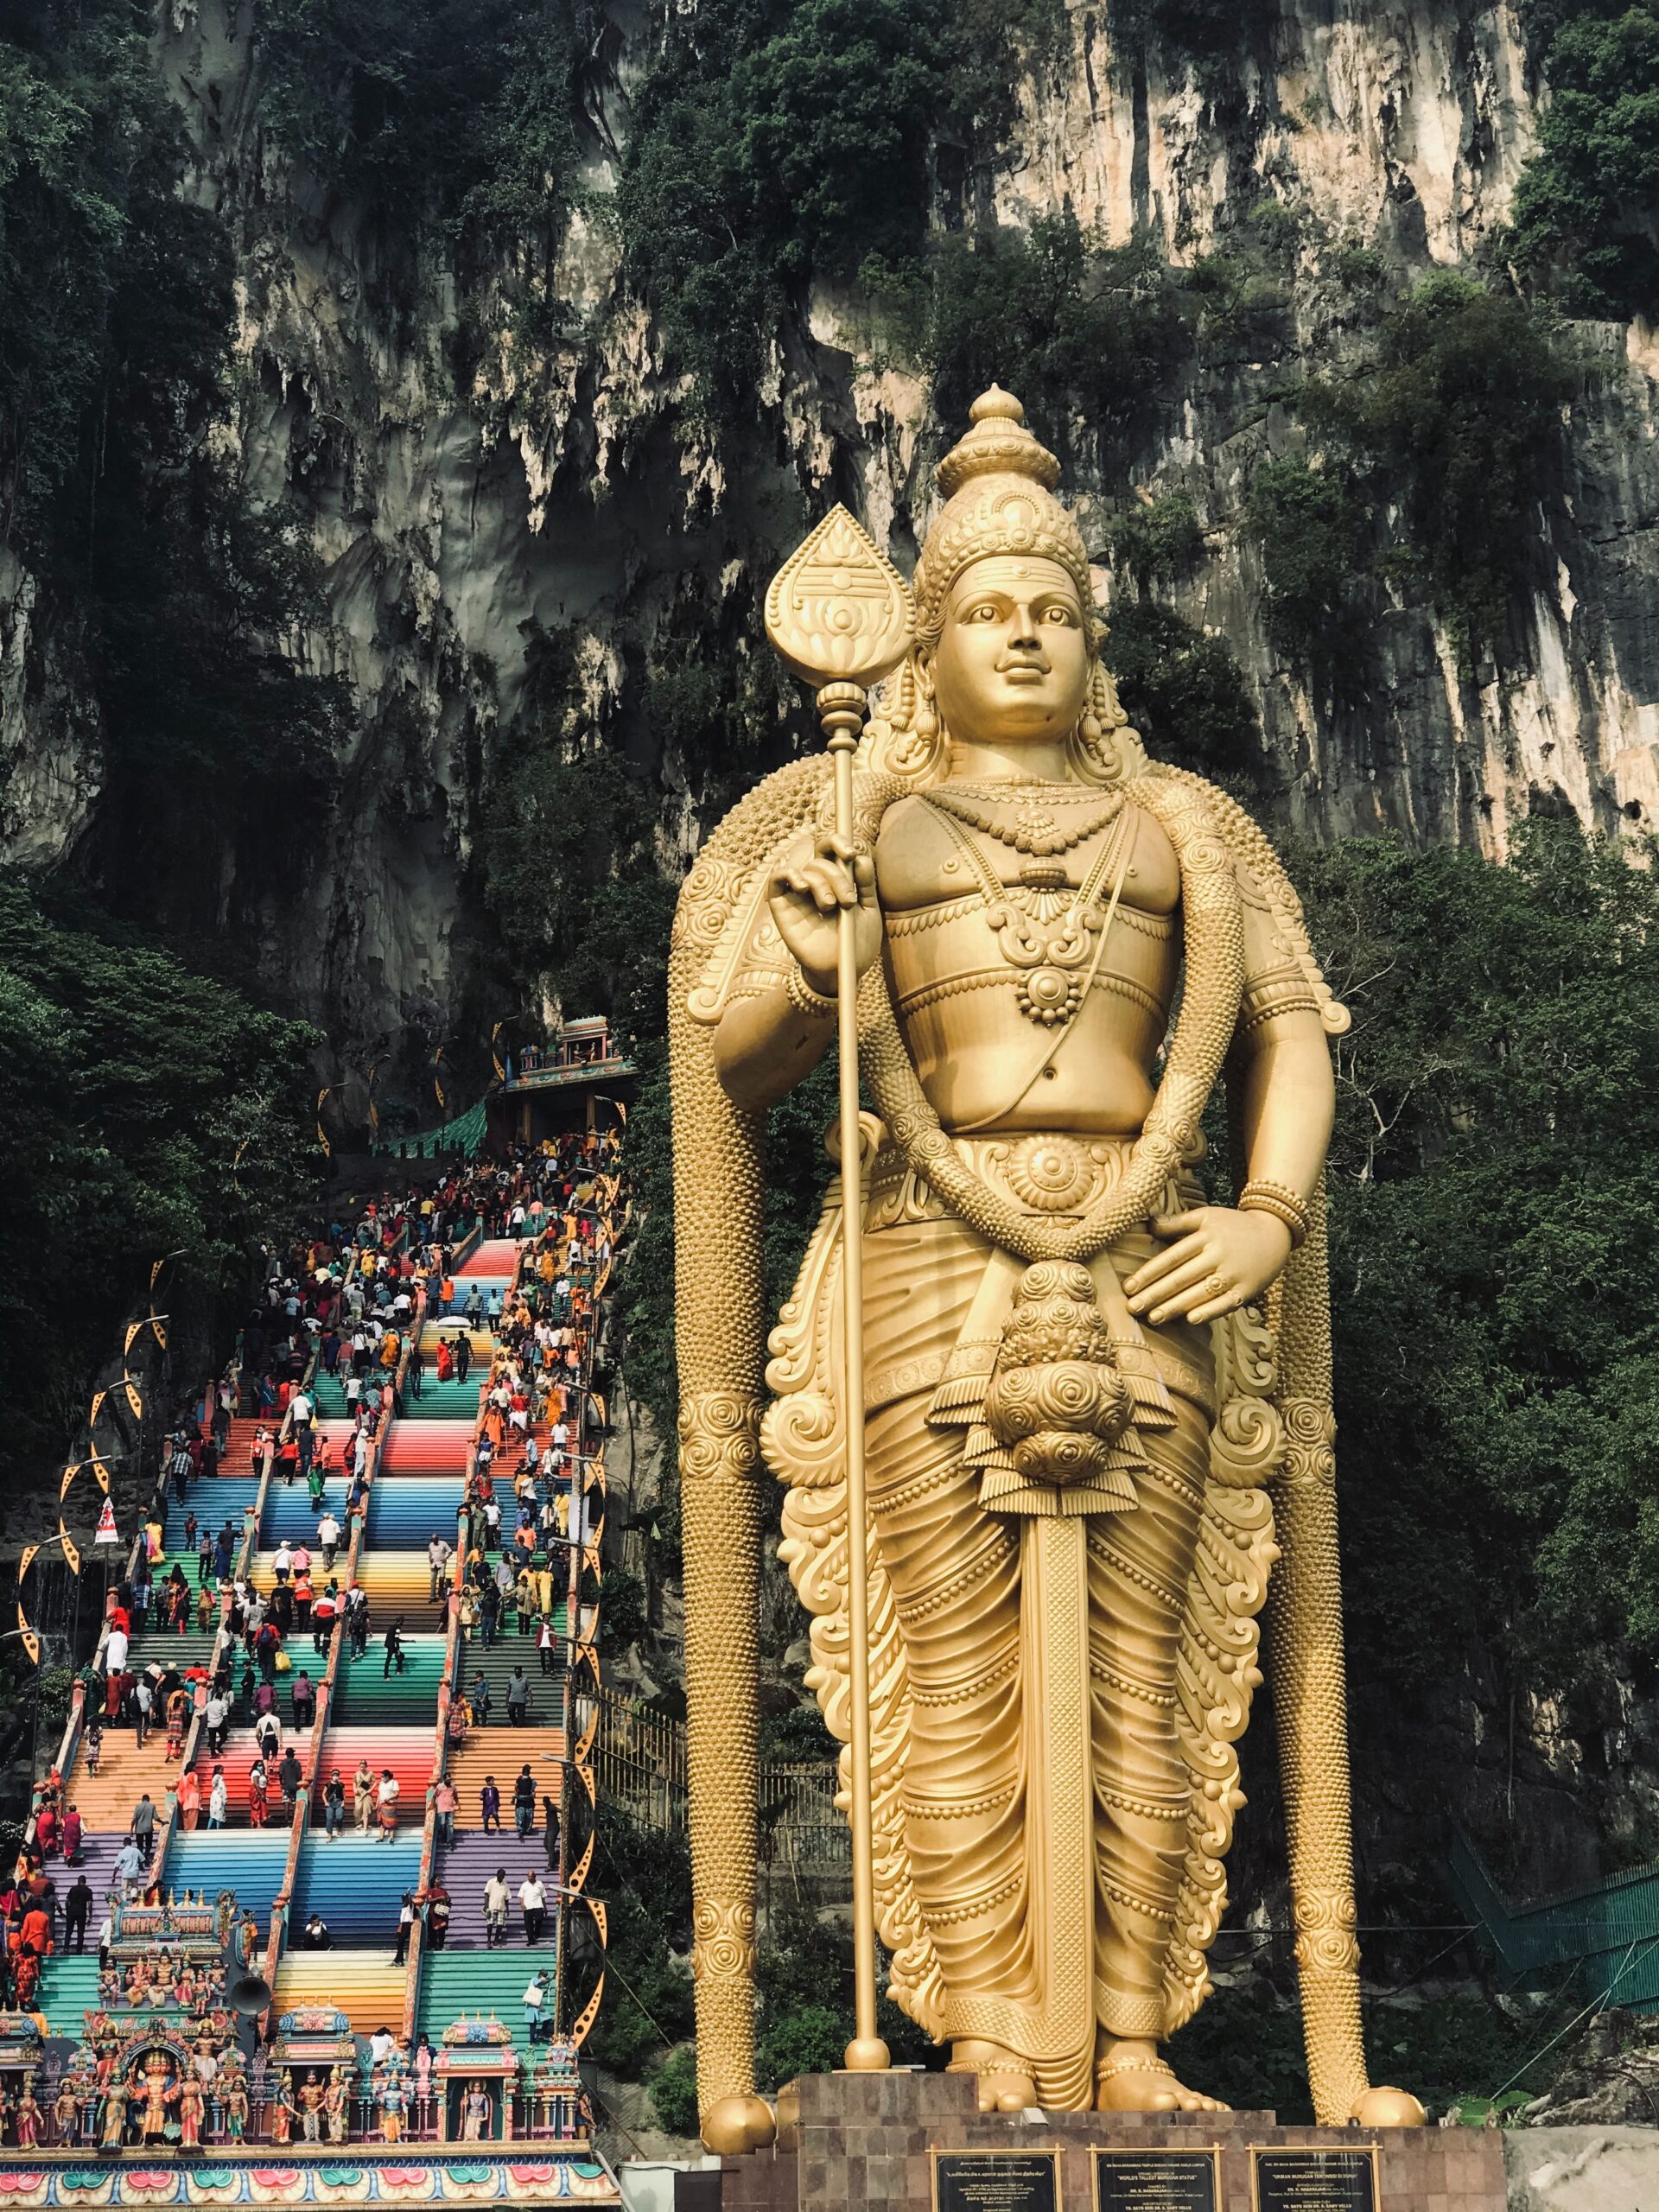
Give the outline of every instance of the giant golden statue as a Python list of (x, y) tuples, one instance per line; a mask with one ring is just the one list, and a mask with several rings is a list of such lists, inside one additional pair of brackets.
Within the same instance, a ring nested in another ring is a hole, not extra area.
[[(843, 1742), (868, 1711), (874, 1917), (892, 1955), (889, 1993), (976, 2076), (983, 2108), (1195, 2109), (1209, 2101), (1175, 2077), (1158, 2048), (1205, 1998), (1258, 1654), (1257, 1617), (1267, 1602), (1311, 2077), (1322, 2120), (1402, 2116), (1367, 2085), (1359, 2029), (1333, 1473), (1322, 1176), (1334, 1099), (1326, 1033), (1346, 1026), (1312, 957), (1295, 896), (1264, 838), (1232, 800), (1194, 776), (1148, 762), (1102, 663), (1084, 545), (1017, 402), (994, 388), (938, 473), (944, 498), (908, 591), (842, 516), (790, 587), (824, 636), (855, 628), (883, 592), (904, 606), (903, 652), (857, 749), (849, 836), (836, 835), (830, 763), (804, 759), (760, 784), (710, 838), (681, 896), (671, 976), (688, 1692), (701, 2100), (711, 2141), (761, 2140), (769, 2124), (752, 2090), (757, 1586), (766, 1464), (786, 1485), (782, 1554), (813, 1621), (811, 1686)], [(869, 1678), (854, 1680), (864, 1622), (852, 1614), (842, 1186), (834, 1185), (764, 1366), (760, 1231), (764, 1111), (814, 1066), (835, 1036), (838, 938), (845, 931), (868, 1112), (861, 1117), (862, 1347)], [(1224, 1076), (1236, 1200), (1206, 1201), (1200, 1119)]]

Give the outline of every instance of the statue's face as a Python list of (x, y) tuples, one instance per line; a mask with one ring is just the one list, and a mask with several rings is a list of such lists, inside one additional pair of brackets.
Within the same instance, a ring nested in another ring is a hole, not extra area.
[(1091, 666), (1084, 613), (1075, 585), (1065, 568), (1047, 558), (994, 555), (972, 563), (957, 580), (947, 601), (942, 636), (931, 664), (938, 709), (945, 728), (957, 741), (994, 744), (1052, 742), (1074, 728), (1086, 700)]

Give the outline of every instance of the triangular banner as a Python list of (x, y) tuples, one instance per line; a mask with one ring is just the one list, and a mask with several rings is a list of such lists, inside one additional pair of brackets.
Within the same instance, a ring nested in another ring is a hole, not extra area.
[(120, 1540), (113, 1510), (112, 1501), (106, 1496), (104, 1502), (93, 1541), (95, 1545), (118, 1544)]

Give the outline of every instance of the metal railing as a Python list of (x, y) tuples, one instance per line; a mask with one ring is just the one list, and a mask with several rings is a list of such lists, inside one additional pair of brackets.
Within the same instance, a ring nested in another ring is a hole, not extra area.
[[(594, 1779), (601, 1796), (639, 1827), (672, 1834), (685, 1834), (687, 1815), (687, 1761), (684, 1725), (612, 1689), (601, 1689), (594, 1757)], [(759, 1813), (762, 1859), (776, 1866), (825, 1870), (850, 1863), (850, 1839), (845, 1813), (837, 1808), (838, 1771), (834, 1761), (765, 1762), (760, 1768)]]

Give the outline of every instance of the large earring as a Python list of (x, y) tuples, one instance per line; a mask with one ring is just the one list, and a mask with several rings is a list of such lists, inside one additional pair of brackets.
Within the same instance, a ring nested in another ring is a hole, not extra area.
[(925, 671), (925, 664), (918, 659), (915, 665), (916, 702), (912, 718), (912, 726), (918, 737), (930, 743), (938, 736), (940, 726), (931, 681)]
[(1084, 710), (1073, 732), (1070, 748), (1075, 766), (1090, 780), (1109, 785), (1123, 781), (1131, 764), (1116, 736), (1125, 720), (1103, 665), (1097, 658), (1093, 667)]

